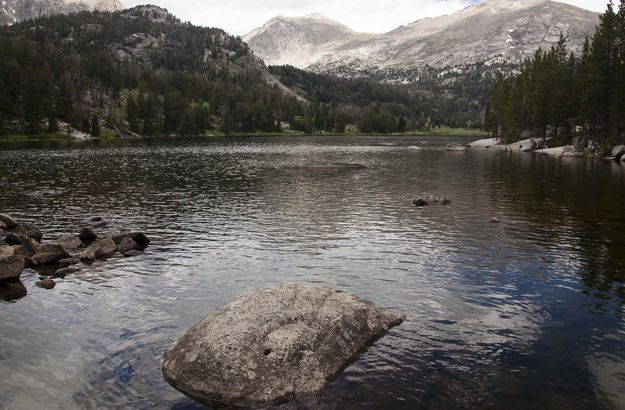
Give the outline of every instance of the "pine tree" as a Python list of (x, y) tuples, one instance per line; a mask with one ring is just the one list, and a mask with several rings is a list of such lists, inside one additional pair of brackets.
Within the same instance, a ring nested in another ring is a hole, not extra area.
[(90, 127), (90, 135), (94, 137), (98, 137), (102, 134), (101, 133), (100, 125), (98, 117), (96, 115), (92, 115)]

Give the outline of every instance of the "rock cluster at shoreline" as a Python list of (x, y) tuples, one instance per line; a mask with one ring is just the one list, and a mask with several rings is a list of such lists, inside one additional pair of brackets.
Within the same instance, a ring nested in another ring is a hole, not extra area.
[(97, 260), (106, 260), (117, 253), (127, 257), (135, 256), (143, 252), (150, 243), (150, 239), (142, 232), (123, 230), (118, 234), (110, 237), (99, 237), (94, 230), (108, 225), (102, 218), (92, 218), (78, 235), (66, 234), (57, 240), (44, 243), (42, 231), (36, 225), (20, 223), (7, 214), (0, 214), (0, 236), (5, 244), (0, 244), (0, 299), (7, 301), (14, 300), (26, 296), (27, 291), (20, 279), (24, 269), (33, 269), (41, 278), (35, 285), (45, 289), (53, 289), (56, 284), (55, 279), (60, 279), (81, 269), (81, 264), (90, 264)]
[(188, 396), (204, 404), (218, 408), (264, 408), (299, 399), (306, 399), (319, 393), (361, 353), (394, 326), (400, 325), (406, 317), (377, 306), (373, 303), (347, 293), (300, 284), (284, 284), (269, 288), (263, 288), (237, 298), (228, 304), (216, 310), (184, 334), (177, 343), (164, 354), (163, 375), (167, 382)]
[(539, 154), (555, 157), (559, 157), (580, 158), (590, 156), (612, 160), (623, 163), (625, 163), (625, 145), (619, 145), (612, 148), (611, 155), (603, 156), (596, 153), (596, 147), (593, 141), (588, 142), (580, 138), (576, 138), (571, 145), (549, 148), (545, 146), (545, 141), (541, 138), (530, 138), (509, 144), (505, 144), (498, 138), (489, 138), (475, 141), (469, 144), (466, 148), (506, 151), (535, 152)]

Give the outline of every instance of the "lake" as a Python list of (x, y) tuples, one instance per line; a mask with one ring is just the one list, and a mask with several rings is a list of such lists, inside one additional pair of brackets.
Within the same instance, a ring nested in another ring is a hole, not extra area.
[[(302, 282), (348, 291), (407, 315), (407, 320), (359, 357), (319, 398), (283, 407), (337, 409), (353, 408), (436, 409), (497, 408), (609, 409), (625, 407), (625, 166), (603, 160), (555, 159), (532, 154), (481, 151), (445, 152), (442, 147), (451, 142), (471, 142), (465, 137), (304, 137), (232, 138), (127, 141), (0, 143), (0, 212), (40, 225), (47, 240), (77, 231), (82, 221), (100, 215), (114, 228), (143, 229), (153, 241), (143, 256), (99, 262), (59, 281), (51, 292), (35, 287), (38, 275), (28, 270), (21, 276), (29, 296), (12, 303), (0, 303), (0, 409), (69, 409), (76, 408), (191, 409), (202, 408), (165, 383), (160, 371), (163, 351), (193, 324), (235, 296), (258, 287), (283, 282)], [(292, 170), (291, 165), (314, 161), (364, 164), (368, 169), (341, 171)], [(451, 198), (451, 205), (416, 208), (411, 202), (420, 194), (429, 192)]]

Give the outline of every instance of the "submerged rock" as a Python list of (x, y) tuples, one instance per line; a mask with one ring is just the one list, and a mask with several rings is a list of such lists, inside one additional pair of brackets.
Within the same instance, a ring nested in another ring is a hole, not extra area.
[(420, 196), (415, 200), (413, 202), (415, 206), (420, 207), (424, 207), (433, 204), (448, 205), (452, 202), (448, 198), (435, 196), (431, 194), (427, 194)]
[(27, 290), (24, 285), (21, 281), (17, 280), (18, 281), (0, 282), (0, 300), (7, 302), (14, 301), (23, 298), (27, 296)]
[(35, 283), (35, 285), (41, 288), (49, 290), (53, 289), (56, 285), (56, 283), (54, 280), (47, 278), (45, 279), (44, 279)]
[(338, 375), (354, 358), (391, 328), (402, 323), (403, 317), (350, 294), (304, 285), (287, 284), (271, 288), (260, 289), (240, 297), (222, 307), (194, 326), (164, 355), (163, 375), (170, 384), (188, 396), (207, 405), (250, 407), (270, 406), (296, 399), (309, 397), (318, 393)]
[(467, 147), (463, 145), (459, 144), (447, 144), (445, 148), (444, 149), (445, 151), (458, 152), (462, 152), (466, 151)]

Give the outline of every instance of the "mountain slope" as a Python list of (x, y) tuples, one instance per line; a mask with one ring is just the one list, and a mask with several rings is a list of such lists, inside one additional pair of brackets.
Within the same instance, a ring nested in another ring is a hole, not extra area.
[[(407, 71), (427, 66), (436, 68), (457, 67), (483, 62), (490, 64), (516, 63), (533, 54), (538, 47), (548, 48), (557, 41), (561, 32), (568, 36), (571, 49), (576, 52), (580, 51), (586, 36), (591, 36), (598, 21), (598, 14), (583, 9), (549, 0), (484, 0), (452, 15), (420, 20), (384, 34), (365, 34), (342, 31), (322, 37), (315, 36), (308, 29), (313, 22), (302, 23), (307, 18), (283, 20), (279, 25), (271, 22), (243, 37), (252, 49), (269, 64), (287, 64), (320, 72), (333, 73), (347, 76), (375, 74), (379, 76), (399, 70)], [(299, 36), (289, 36), (289, 45), (285, 48), (283, 39), (297, 27), (301, 28)], [(324, 19), (322, 27), (339, 25)], [(410, 81), (410, 75), (406, 75), (403, 81)]]
[(252, 54), (245, 43), (220, 29), (200, 27), (181, 22), (164, 9), (154, 6), (140, 6), (119, 12), (85, 12), (67, 15), (57, 15), (0, 27), (0, 130), (37, 134), (47, 129), (53, 134), (61, 122), (95, 135), (91, 129), (105, 121), (107, 130), (123, 133), (128, 130), (135, 134), (204, 134), (206, 130), (253, 132), (257, 129), (270, 132), (278, 130), (281, 123), (302, 110), (301, 102), (268, 72), (262, 60)]
[(117, 11), (123, 9), (122, 3), (118, 0), (0, 0), (0, 25), (7, 25), (26, 20), (57, 14), (65, 14), (74, 13), (82, 11)]

